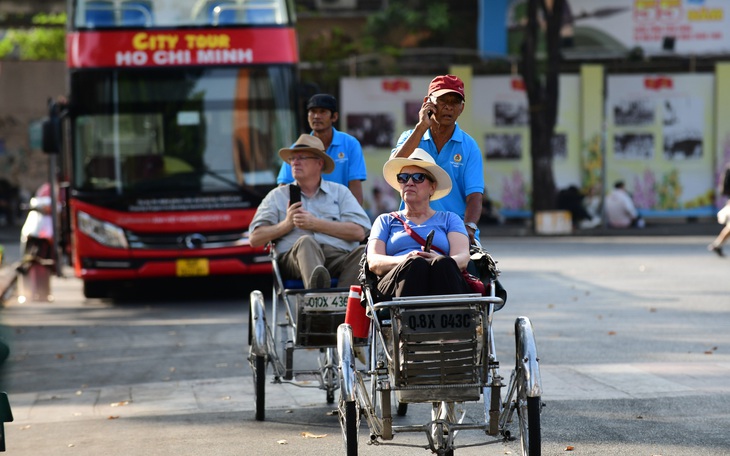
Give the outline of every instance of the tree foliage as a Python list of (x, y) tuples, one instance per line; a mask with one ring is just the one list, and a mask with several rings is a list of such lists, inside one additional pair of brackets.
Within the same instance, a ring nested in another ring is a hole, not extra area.
[(400, 55), (400, 51), (405, 48), (454, 46), (463, 48), (464, 34), (461, 30), (455, 30), (454, 24), (465, 19), (450, 11), (448, 0), (389, 0), (387, 7), (374, 13), (368, 17), (362, 31), (358, 33), (338, 27), (323, 28), (317, 32), (300, 38), (300, 54), (302, 61), (315, 63), (316, 73), (311, 75), (305, 70), (302, 74), (306, 80), (310, 77), (325, 90), (336, 91), (340, 77), (351, 70), (349, 59), (356, 56), (377, 55), (381, 59), (377, 65), (383, 65)]
[(364, 45), (372, 50), (377, 49), (394, 51), (399, 48), (406, 47), (428, 46), (434, 43), (443, 43), (447, 38), (452, 22), (447, 0), (391, 0), (386, 8), (370, 16), (367, 21)]
[(59, 14), (39, 14), (34, 16), (32, 21), (35, 26), (29, 29), (9, 29), (4, 37), (0, 42), (0, 59), (15, 55), (19, 60), (65, 60), (65, 30), (63, 26), (66, 22), (66, 13)]

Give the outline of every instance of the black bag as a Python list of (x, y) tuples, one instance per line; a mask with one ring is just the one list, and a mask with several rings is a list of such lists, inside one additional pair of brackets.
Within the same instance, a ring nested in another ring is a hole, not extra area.
[(501, 309), (507, 301), (507, 292), (498, 279), (500, 272), (496, 265), (496, 262), (489, 253), (480, 247), (472, 245), (470, 248), (471, 266), (473, 265), (475, 271), (470, 271), (482, 280), (486, 284), (492, 283), (495, 288), (495, 295), (503, 300), (503, 304), (495, 307), (495, 311)]

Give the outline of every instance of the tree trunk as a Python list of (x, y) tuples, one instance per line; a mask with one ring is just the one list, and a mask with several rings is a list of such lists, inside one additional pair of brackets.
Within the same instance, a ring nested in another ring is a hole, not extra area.
[[(532, 207), (533, 215), (539, 211), (555, 209), (556, 204), (556, 188), (553, 170), (553, 160), (552, 139), (557, 118), (559, 93), (558, 86), (560, 51), (560, 37), (564, 0), (553, 0), (551, 9), (543, 0), (528, 0), (527, 23), (522, 46), (522, 60), (521, 73), (526, 89), (529, 106), (529, 118), (531, 138), (530, 145), (532, 180)], [(547, 54), (546, 71), (544, 77), (540, 74), (537, 60), (538, 34), (540, 27), (538, 16), (538, 3), (546, 21), (546, 46)]]

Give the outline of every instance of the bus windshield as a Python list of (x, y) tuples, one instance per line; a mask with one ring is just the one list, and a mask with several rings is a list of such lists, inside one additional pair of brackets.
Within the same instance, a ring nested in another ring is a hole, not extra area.
[(234, 190), (240, 187), (274, 186), (279, 165), (278, 150), (289, 145), (295, 135), (296, 125), (293, 87), (294, 69), (291, 65), (242, 68), (208, 68), (95, 71), (80, 71), (71, 74), (71, 91), (75, 94), (72, 105), (74, 187), (85, 191), (104, 190), (120, 194), (135, 194), (151, 192), (217, 192)]
[(135, 27), (224, 26), (235, 25), (284, 25), (293, 22), (287, 10), (287, 0), (248, 0), (244, 1), (224, 0), (77, 0), (74, 12), (73, 28), (80, 29)]

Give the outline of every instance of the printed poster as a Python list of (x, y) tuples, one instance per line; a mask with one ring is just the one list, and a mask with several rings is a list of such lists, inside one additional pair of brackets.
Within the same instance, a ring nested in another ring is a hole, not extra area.
[(684, 74), (680, 75), (613, 75), (607, 77), (606, 122), (606, 182), (607, 190), (618, 180), (625, 181), (627, 189), (633, 196), (638, 209), (647, 215), (675, 215), (698, 216), (710, 214), (714, 193), (712, 176), (713, 164), (713, 96), (714, 76), (706, 74)]

